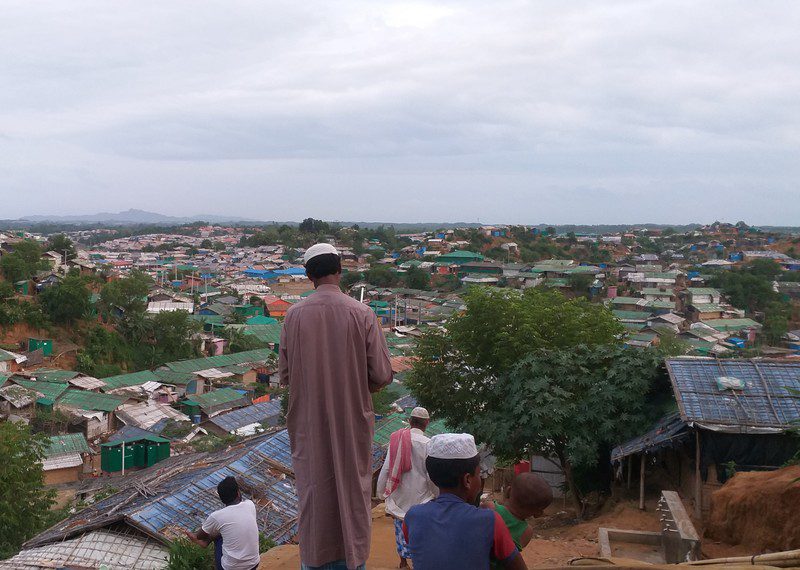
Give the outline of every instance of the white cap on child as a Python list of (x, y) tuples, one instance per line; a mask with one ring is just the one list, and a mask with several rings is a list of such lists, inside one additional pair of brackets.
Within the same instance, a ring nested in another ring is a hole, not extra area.
[(426, 408), (420, 407), (416, 407), (410, 412), (410, 417), (414, 418), (425, 419), (430, 419), (429, 413)]
[(428, 445), (428, 456), (433, 458), (444, 459), (470, 459), (478, 455), (478, 451), (475, 442), (474, 437), (470, 434), (463, 434), (447, 433), (433, 436)]

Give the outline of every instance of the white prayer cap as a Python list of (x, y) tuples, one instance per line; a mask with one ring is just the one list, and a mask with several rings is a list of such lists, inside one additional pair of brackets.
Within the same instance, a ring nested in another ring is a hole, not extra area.
[(430, 441), (428, 447), (428, 456), (433, 458), (444, 459), (470, 459), (478, 455), (478, 451), (475, 442), (474, 437), (470, 434), (464, 434), (446, 433), (433, 436)]
[(429, 413), (426, 408), (420, 407), (416, 407), (411, 411), (410, 417), (414, 418), (425, 419), (425, 420), (430, 419)]
[(307, 249), (304, 255), (304, 265), (308, 263), (311, 259), (317, 256), (325, 254), (334, 254), (338, 256), (340, 255), (339, 251), (332, 245), (328, 243), (318, 243), (313, 245)]

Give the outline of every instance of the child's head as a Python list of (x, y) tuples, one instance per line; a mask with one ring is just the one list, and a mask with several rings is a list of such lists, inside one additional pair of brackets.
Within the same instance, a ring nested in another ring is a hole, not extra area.
[(508, 499), (513, 506), (514, 510), (526, 518), (542, 516), (543, 511), (553, 502), (553, 495), (551, 487), (544, 478), (534, 473), (528, 472), (517, 475), (513, 480), (509, 492)]
[(481, 489), (480, 472), (480, 458), (472, 435), (466, 434), (441, 434), (433, 437), (430, 442), (426, 462), (426, 466), (430, 479), (440, 490), (452, 492), (460, 496), (467, 502), (473, 503)]

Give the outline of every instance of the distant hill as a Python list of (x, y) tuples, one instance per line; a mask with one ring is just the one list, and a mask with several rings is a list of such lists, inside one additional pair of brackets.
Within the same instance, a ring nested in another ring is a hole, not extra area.
[(169, 225), (205, 221), (212, 223), (221, 223), (251, 221), (245, 218), (214, 215), (199, 215), (184, 217), (177, 217), (136, 209), (130, 209), (116, 213), (110, 213), (106, 212), (93, 214), (77, 215), (33, 215), (20, 218), (18, 222), (41, 223), (99, 223), (123, 225), (140, 224)]

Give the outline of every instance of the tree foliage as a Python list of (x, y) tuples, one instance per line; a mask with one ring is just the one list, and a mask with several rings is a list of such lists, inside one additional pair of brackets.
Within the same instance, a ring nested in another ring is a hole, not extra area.
[(474, 288), (465, 295), (467, 311), (449, 320), (444, 331), (425, 333), (418, 345), (417, 360), (406, 384), (419, 401), (442, 417), (452, 428), (467, 431), (491, 445), (500, 456), (517, 460), (534, 452), (561, 458), (574, 498), (580, 501), (582, 495), (572, 476), (573, 465), (596, 467), (599, 446), (621, 440), (627, 432), (640, 428), (645, 415), (645, 401), (657, 375), (659, 355), (655, 352), (622, 348), (619, 339), (623, 329), (607, 309), (582, 299), (567, 299), (558, 292), (532, 288), (523, 292)]
[(32, 240), (24, 240), (13, 245), (13, 252), (3, 255), (0, 259), (0, 271), (8, 281), (15, 282), (33, 277), (39, 271), (46, 269), (48, 265), (46, 261), (42, 260), (42, 250), (38, 243)]
[(100, 308), (107, 316), (118, 315), (124, 319), (126, 315), (145, 312), (147, 305), (147, 297), (152, 280), (148, 275), (139, 271), (133, 271), (126, 278), (116, 279), (106, 284), (101, 290), (99, 304)]
[(54, 323), (71, 324), (87, 315), (91, 309), (91, 294), (82, 277), (74, 275), (66, 276), (59, 284), (46, 288), (39, 296), (39, 300), (43, 309)]
[(62, 234), (55, 234), (50, 236), (45, 246), (46, 251), (54, 251), (62, 255), (62, 259), (66, 253), (66, 260), (74, 259), (76, 255), (74, 244), (65, 234), (61, 233)]
[(0, 490), (0, 520), (2, 524), (2, 533), (0, 533), (0, 560), (17, 553), (21, 544), (41, 530), (48, 520), (48, 510), (53, 502), (55, 491), (45, 491), (43, 471), (40, 466), (48, 440), (42, 435), (32, 435), (27, 426), (21, 426), (13, 422), (0, 422)]
[(414, 267), (410, 267), (404, 276), (405, 286), (412, 289), (427, 290), (430, 288), (431, 278), (431, 274), (427, 271)]

